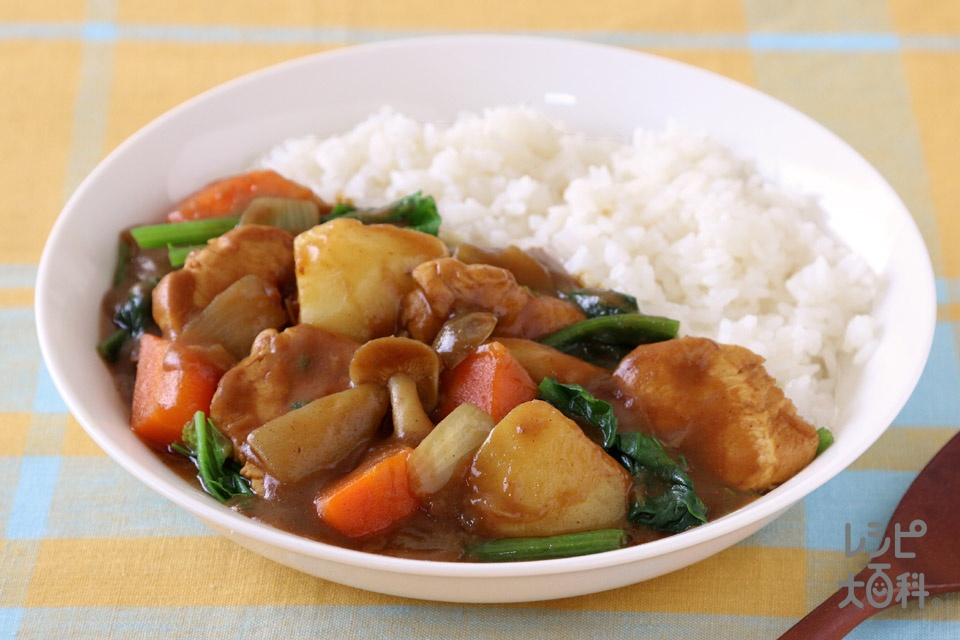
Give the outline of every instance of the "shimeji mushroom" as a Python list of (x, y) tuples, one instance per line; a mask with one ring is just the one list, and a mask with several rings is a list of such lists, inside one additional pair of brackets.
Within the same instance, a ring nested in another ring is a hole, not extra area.
[(353, 384), (376, 383), (386, 386), (389, 391), (395, 437), (400, 441), (415, 447), (435, 427), (428, 415), (437, 406), (440, 365), (440, 358), (431, 346), (411, 338), (391, 336), (371, 340), (362, 345), (354, 355), (349, 368), (350, 379)]

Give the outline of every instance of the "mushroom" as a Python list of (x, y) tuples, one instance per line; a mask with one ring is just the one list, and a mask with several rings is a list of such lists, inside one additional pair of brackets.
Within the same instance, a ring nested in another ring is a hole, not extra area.
[(428, 344), (410, 338), (390, 336), (368, 341), (357, 349), (350, 364), (349, 373), (352, 384), (376, 383), (386, 386), (389, 392), (395, 437), (404, 443), (418, 444), (434, 427), (428, 415), (437, 406), (440, 364), (440, 358)]

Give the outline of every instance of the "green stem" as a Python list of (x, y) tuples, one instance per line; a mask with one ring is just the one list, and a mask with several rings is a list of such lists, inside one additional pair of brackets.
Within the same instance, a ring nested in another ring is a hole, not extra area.
[(130, 246), (128, 242), (124, 240), (120, 240), (118, 247), (118, 258), (113, 281), (114, 286), (121, 284), (126, 274), (126, 269), (130, 259)]
[(97, 345), (98, 354), (105, 360), (112, 363), (117, 361), (121, 349), (131, 335), (127, 329), (120, 328)]
[(230, 440), (218, 430), (202, 411), (196, 411), (192, 420), (185, 424), (182, 437), (182, 444), (178, 442), (171, 445), (171, 450), (187, 457), (193, 461), (198, 471), (198, 477), (204, 490), (222, 503), (227, 503), (237, 496), (252, 496), (253, 494), (246, 479), (238, 471), (237, 466), (230, 458), (232, 447)]
[(819, 441), (815, 456), (819, 456), (824, 451), (832, 445), (834, 441), (834, 437), (831, 431), (825, 427), (821, 427), (817, 431)]
[(206, 244), (189, 244), (191, 245), (177, 246), (168, 246), (168, 256), (171, 267), (176, 269), (184, 266), (187, 257), (192, 251), (204, 248)]
[(544, 344), (562, 350), (569, 345), (587, 340), (616, 345), (627, 344), (634, 346), (641, 344), (666, 340), (676, 337), (679, 327), (678, 320), (657, 316), (649, 316), (635, 313), (593, 317), (570, 325), (551, 334), (540, 341)]
[(142, 226), (131, 229), (130, 233), (141, 248), (157, 248), (180, 245), (193, 245), (203, 243), (210, 239), (221, 235), (234, 228), (238, 221), (238, 216), (226, 216), (199, 220), (149, 225)]
[(619, 529), (604, 529), (599, 530), (537, 538), (508, 538), (493, 540), (470, 547), (468, 551), (475, 558), (482, 561), (522, 561), (569, 557), (592, 554), (622, 548), (628, 541), (626, 533)]

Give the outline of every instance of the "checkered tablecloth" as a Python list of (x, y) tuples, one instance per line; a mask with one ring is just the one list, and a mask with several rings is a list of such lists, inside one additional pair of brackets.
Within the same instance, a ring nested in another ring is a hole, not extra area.
[[(870, 522), (885, 522), (917, 471), (960, 427), (960, 177), (960, 1), (951, 0), (644, 0), (442, 2), (426, 0), (31, 0), (0, 0), (0, 638), (576, 638), (775, 638), (830, 593), (865, 559), (845, 554), (845, 526), (864, 537)], [(378, 595), (319, 580), (271, 563), (223, 539), (136, 481), (102, 453), (69, 414), (52, 384), (37, 347), (32, 304), (38, 261), (46, 235), (67, 197), (100, 159), (133, 132), (172, 106), (227, 79), (304, 54), (380, 39), (467, 32), (531, 33), (575, 38), (640, 49), (704, 67), (770, 93), (827, 125), (870, 160), (900, 193), (925, 236), (936, 270), (939, 313), (932, 355), (919, 386), (891, 429), (853, 466), (767, 528), (733, 548), (690, 568), (638, 585), (592, 596), (510, 606), (436, 604)], [(851, 638), (960, 638), (960, 596), (944, 596), (878, 615), (855, 631)]]

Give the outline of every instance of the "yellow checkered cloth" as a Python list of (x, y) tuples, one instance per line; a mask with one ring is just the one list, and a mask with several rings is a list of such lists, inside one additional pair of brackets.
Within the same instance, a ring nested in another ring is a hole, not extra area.
[[(430, 0), (170, 0), (2, 0), (0, 9), (0, 638), (245, 638), (350, 637), (383, 638), (775, 638), (838, 587), (865, 559), (845, 554), (844, 524), (863, 537), (870, 522), (885, 522), (915, 474), (960, 427), (960, 179), (960, 3), (956, 0), (552, 0), (463, 2)], [(42, 363), (36, 341), (32, 303), (37, 264), (47, 234), (66, 199), (98, 161), (133, 132), (170, 108), (213, 85), (296, 56), (374, 40), (467, 32), (528, 33), (569, 37), (643, 50), (707, 68), (773, 95), (827, 125), (871, 161), (903, 197), (926, 239), (936, 269), (939, 312), (933, 354), (919, 386), (891, 430), (855, 465), (750, 539), (693, 567), (637, 585), (591, 596), (518, 605), (448, 605), (377, 595), (313, 578), (263, 559), (221, 538), (126, 474), (85, 435), (63, 405)], [(944, 596), (904, 609), (896, 607), (858, 627), (851, 638), (960, 638), (960, 597)]]

